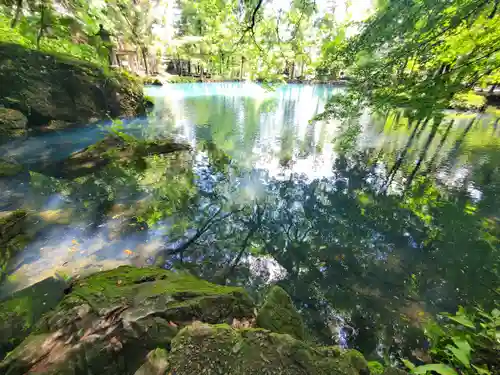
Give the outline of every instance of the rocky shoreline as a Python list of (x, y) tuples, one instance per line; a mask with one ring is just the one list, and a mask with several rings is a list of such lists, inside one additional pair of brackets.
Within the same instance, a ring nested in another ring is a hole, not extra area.
[(278, 286), (271, 287), (262, 304), (255, 303), (244, 289), (213, 284), (196, 278), (190, 274), (158, 268), (138, 268), (123, 266), (113, 270), (100, 272), (66, 284), (60, 280), (48, 279), (1, 302), (0, 349), (0, 372), (7, 375), (19, 375), (28, 373), (85, 375), (90, 374), (124, 375), (263, 374), (283, 374), (368, 375), (377, 367), (377, 371), (371, 373), (406, 374), (401, 370), (369, 365), (361, 353), (336, 347), (325, 347), (314, 344), (288, 294)]
[(146, 104), (141, 80), (126, 72), (115, 70), (105, 71), (100, 67), (65, 56), (44, 53), (39, 51), (28, 49), (16, 44), (0, 43), (0, 140), (4, 142), (11, 138), (25, 137), (29, 131), (57, 129), (58, 130), (109, 118), (132, 117), (145, 114)]

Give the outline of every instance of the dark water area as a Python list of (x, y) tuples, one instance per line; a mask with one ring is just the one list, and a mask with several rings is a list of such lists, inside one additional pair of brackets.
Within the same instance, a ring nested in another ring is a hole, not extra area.
[(171, 269), (185, 269), (210, 281), (244, 286), (258, 296), (271, 283), (277, 283), (288, 291), (306, 320), (313, 340), (357, 347), (371, 358), (412, 349), (421, 345), (419, 329), (427, 317), (442, 311), (455, 311), (458, 305), (491, 307), (499, 301), (500, 237), (500, 133), (490, 115), (448, 113), (440, 125), (411, 123), (400, 115), (374, 116), (367, 111), (347, 127), (344, 121), (310, 121), (316, 113), (321, 112), (329, 95), (340, 88), (309, 85), (289, 85), (269, 93), (256, 84), (225, 83), (221, 84), (182, 84), (148, 88), (146, 93), (155, 99), (155, 107), (146, 119), (135, 119), (122, 124), (126, 131), (145, 139), (173, 137), (192, 146), (194, 151), (162, 156), (150, 156), (141, 168), (114, 162), (98, 172), (72, 180), (56, 179), (35, 171), (103, 138), (111, 125), (107, 124), (42, 135), (0, 146), (0, 155), (15, 159), (32, 172), (0, 180), (0, 212), (24, 207), (49, 223), (19, 255), (2, 289), (3, 293), (29, 285), (50, 275), (75, 276), (124, 264), (158, 264)]

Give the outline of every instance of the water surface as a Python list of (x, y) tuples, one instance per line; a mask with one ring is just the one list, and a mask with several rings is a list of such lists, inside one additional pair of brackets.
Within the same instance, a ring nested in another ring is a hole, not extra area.
[[(19, 288), (54, 274), (73, 276), (122, 264), (158, 264), (171, 269), (185, 269), (215, 282), (245, 286), (259, 295), (272, 281), (284, 286), (305, 316), (314, 340), (354, 346), (373, 356), (401, 351), (401, 341), (419, 341), (415, 330), (428, 315), (441, 311), (454, 311), (459, 304), (492, 306), (499, 299), (499, 249), (500, 133), (490, 116), (448, 114), (439, 126), (417, 125), (398, 115), (376, 116), (366, 111), (347, 128), (346, 121), (309, 121), (324, 108), (327, 98), (337, 89), (324, 85), (289, 85), (269, 93), (256, 84), (223, 84), (182, 84), (146, 89), (156, 104), (148, 118), (126, 121), (123, 128), (141, 138), (173, 138), (193, 145), (193, 153), (148, 157), (145, 169), (115, 163), (98, 172), (72, 180), (59, 180), (34, 172), (1, 181), (0, 210), (10, 210), (21, 207), (37, 212), (47, 224), (21, 253), (3, 289)], [(33, 171), (43, 164), (47, 165), (103, 138), (109, 123), (63, 132), (37, 136), (0, 147), (0, 153), (18, 160)]]

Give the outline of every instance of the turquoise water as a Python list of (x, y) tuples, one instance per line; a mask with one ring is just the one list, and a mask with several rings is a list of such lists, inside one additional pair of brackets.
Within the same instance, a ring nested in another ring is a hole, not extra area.
[(441, 311), (454, 311), (459, 304), (491, 305), (498, 301), (500, 253), (499, 248), (500, 134), (490, 116), (448, 114), (440, 126), (417, 127), (401, 117), (371, 115), (367, 110), (347, 128), (346, 121), (309, 121), (323, 109), (328, 96), (339, 89), (321, 85), (289, 85), (269, 93), (256, 84), (181, 84), (146, 89), (156, 105), (147, 118), (124, 121), (123, 128), (138, 137), (151, 139), (170, 137), (193, 146), (193, 153), (148, 157), (146, 168), (115, 163), (97, 172), (72, 180), (59, 180), (43, 174), (44, 167), (98, 141), (106, 134), (109, 124), (35, 136), (23, 141), (0, 146), (0, 154), (16, 159), (32, 172), (1, 181), (0, 210), (11, 210), (22, 207), (36, 214), (44, 224), (18, 258), (3, 291), (19, 288), (54, 274), (74, 276), (123, 264), (155, 264), (174, 269), (185, 269), (215, 282), (245, 286), (257, 294), (276, 281), (288, 291), (304, 314), (315, 339), (327, 343), (338, 342), (359, 348), (369, 355), (400, 351), (418, 344), (416, 329), (428, 315)]

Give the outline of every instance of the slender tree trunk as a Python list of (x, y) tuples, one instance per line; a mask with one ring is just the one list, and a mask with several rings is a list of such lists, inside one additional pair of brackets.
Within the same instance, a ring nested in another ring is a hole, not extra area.
[(19, 21), (21, 14), (23, 4), (23, 0), (17, 0), (16, 3), (16, 8), (14, 17), (12, 20), (11, 24), (11, 28), (15, 28), (17, 25)]
[(40, 13), (40, 27), (37, 36), (37, 38), (36, 43), (38, 51), (40, 49), (40, 45), (42, 37), (43, 37), (45, 26), (44, 20), (45, 12), (45, 5), (42, 1)]
[(222, 69), (223, 61), (223, 57), (224, 57), (222, 53), (221, 53), (219, 57), (220, 57), (219, 62), (219, 75), (222, 75)]
[(141, 47), (141, 52), (143, 60), (145, 71), (146, 75), (149, 75), (148, 57), (148, 55), (147, 47), (144, 45), (143, 45)]
[(241, 59), (240, 70), (240, 80), (243, 80), (243, 75), (244, 63), (244, 59), (245, 59), (242, 55)]

